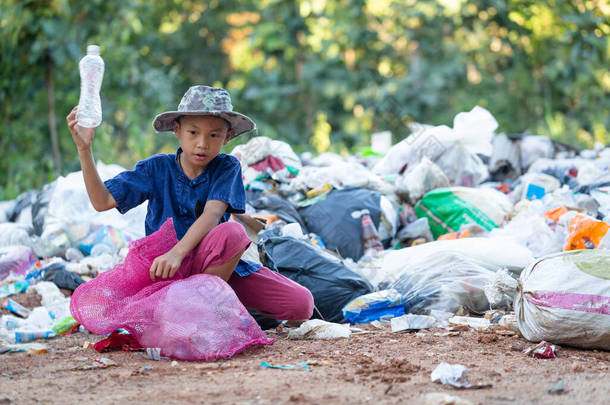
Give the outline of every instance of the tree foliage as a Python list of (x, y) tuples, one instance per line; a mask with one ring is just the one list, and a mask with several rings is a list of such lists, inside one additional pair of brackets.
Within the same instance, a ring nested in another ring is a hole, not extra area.
[[(578, 146), (591, 146), (594, 141), (608, 142), (610, 123), (610, 42), (610, 3), (606, 0), (505, 0), (429, 0), (298, 0), (157, 1), (133, 0), (5, 0), (0, 5), (0, 148), (5, 153), (0, 162), (0, 200), (42, 185), (58, 175), (78, 169), (78, 161), (64, 118), (79, 99), (78, 63), (88, 43), (100, 44), (106, 68), (102, 92), (104, 120), (95, 137), (94, 152), (97, 159), (129, 166), (152, 153), (174, 151), (176, 144), (171, 134), (155, 134), (150, 124), (155, 114), (175, 107), (188, 86), (201, 83), (226, 87), (231, 92), (235, 109), (253, 117), (261, 134), (288, 141), (298, 150), (349, 152), (368, 143), (371, 132), (390, 129), (397, 141), (408, 135), (406, 124), (412, 121), (449, 125), (454, 115), (478, 104), (490, 110), (500, 123), (500, 130), (512, 133), (532, 131)], [(53, 153), (53, 116), (58, 142)]]

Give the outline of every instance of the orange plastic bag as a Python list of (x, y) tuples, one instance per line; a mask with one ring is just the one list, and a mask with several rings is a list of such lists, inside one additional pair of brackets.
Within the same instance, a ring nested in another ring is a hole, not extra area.
[(604, 222), (582, 215), (576, 215), (570, 220), (569, 233), (564, 250), (567, 251), (581, 249), (594, 249), (599, 246), (600, 242), (610, 228), (610, 226)]
[(444, 234), (438, 237), (438, 240), (452, 240), (466, 238), (470, 236), (470, 231), (471, 230), (467, 229), (466, 230), (455, 232)]
[(543, 216), (544, 218), (549, 220), (555, 223), (558, 222), (559, 218), (563, 215), (569, 211), (567, 207), (563, 206), (547, 211)]

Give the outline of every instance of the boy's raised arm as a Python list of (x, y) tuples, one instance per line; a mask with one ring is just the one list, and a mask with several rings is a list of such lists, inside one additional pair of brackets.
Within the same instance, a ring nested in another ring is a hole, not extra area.
[(94, 160), (91, 147), (95, 132), (95, 128), (88, 128), (82, 127), (77, 124), (76, 115), (77, 107), (75, 107), (66, 118), (74, 142), (77, 147), (85, 184), (91, 202), (94, 208), (98, 211), (105, 211), (116, 207), (117, 203), (102, 181), (97, 171)]

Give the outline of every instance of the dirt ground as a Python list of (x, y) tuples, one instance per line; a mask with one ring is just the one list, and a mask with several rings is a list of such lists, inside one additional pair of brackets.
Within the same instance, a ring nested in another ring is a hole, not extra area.
[[(364, 324), (365, 333), (338, 340), (287, 340), (284, 327), (267, 331), (268, 335), (277, 340), (273, 345), (251, 349), (229, 360), (214, 362), (153, 361), (142, 358), (135, 352), (118, 352), (98, 353), (92, 348), (83, 348), (86, 342), (96, 342), (101, 336), (79, 333), (48, 340), (49, 352), (44, 354), (17, 353), (0, 355), (0, 404), (63, 404), (82, 403), (105, 404), (139, 403), (158, 404), (320, 404), (371, 403), (382, 404), (425, 403), (426, 393), (444, 393), (479, 404), (608, 404), (610, 400), (610, 352), (559, 347), (557, 358), (548, 360), (527, 357), (519, 351), (532, 344), (520, 337), (470, 330), (452, 331), (433, 329), (416, 333), (392, 333), (388, 328), (380, 329)], [(460, 390), (429, 381), (431, 372), (441, 361), (468, 366), (468, 380), (474, 384), (492, 384), (488, 389)], [(309, 372), (302, 368), (287, 370), (260, 367), (263, 360), (276, 366), (308, 362)], [(103, 357), (110, 359), (117, 364), (106, 368), (94, 368), (94, 361)], [(14, 298), (23, 304), (35, 304), (36, 297), (23, 294)], [(550, 395), (548, 389), (562, 380), (565, 392)]]

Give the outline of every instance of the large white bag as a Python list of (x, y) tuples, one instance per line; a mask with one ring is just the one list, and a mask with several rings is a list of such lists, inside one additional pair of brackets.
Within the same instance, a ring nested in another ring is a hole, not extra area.
[[(520, 331), (525, 338), (534, 342), (545, 340), (554, 343), (587, 348), (610, 350), (610, 251), (602, 250), (576, 250), (548, 256), (535, 261), (522, 272), (519, 282), (511, 287), (517, 290), (514, 300), (514, 307)], [(499, 284), (511, 284), (510, 279), (505, 279)], [(507, 292), (507, 288), (500, 288), (498, 292)], [(488, 299), (493, 300), (488, 294)]]
[(383, 282), (394, 283), (403, 273), (413, 269), (413, 264), (432, 259), (442, 253), (456, 253), (486, 269), (493, 271), (502, 268), (506, 268), (515, 274), (519, 274), (533, 259), (531, 251), (526, 247), (506, 238), (484, 238), (474, 237), (452, 240), (435, 241), (397, 250), (391, 250), (385, 251), (379, 267), (368, 279), (375, 287)]

